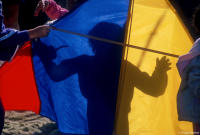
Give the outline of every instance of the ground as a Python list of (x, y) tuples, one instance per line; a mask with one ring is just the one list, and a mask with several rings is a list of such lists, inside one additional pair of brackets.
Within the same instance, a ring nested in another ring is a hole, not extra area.
[(35, 113), (27, 111), (7, 111), (6, 114), (5, 118), (5, 122), (3, 131), (2, 135), (62, 135), (59, 132), (55, 123), (48, 119), (39, 115), (36, 115)]

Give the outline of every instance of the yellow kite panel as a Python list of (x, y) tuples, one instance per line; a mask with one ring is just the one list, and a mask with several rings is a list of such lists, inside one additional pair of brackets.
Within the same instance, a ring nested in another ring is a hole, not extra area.
[[(182, 122), (178, 121), (177, 110), (177, 105), (176, 98), (180, 83), (180, 77), (176, 68), (176, 63), (179, 58), (167, 56), (166, 57), (161, 54), (135, 49), (131, 47), (125, 47), (124, 50), (120, 79), (116, 119), (115, 131), (116, 135), (176, 135), (193, 134), (192, 124), (189, 122)], [(193, 41), (172, 7), (168, 1), (164, 0), (135, 0), (130, 2), (129, 17), (126, 33), (126, 44), (129, 44), (159, 51), (180, 55), (185, 54), (191, 48)], [(169, 62), (171, 63), (170, 68), (169, 67)]]

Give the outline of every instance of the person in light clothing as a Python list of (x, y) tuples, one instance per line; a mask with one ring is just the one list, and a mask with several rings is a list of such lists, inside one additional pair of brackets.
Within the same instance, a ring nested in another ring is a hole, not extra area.
[[(178, 119), (182, 121), (188, 121), (193, 122), (194, 131), (195, 135), (200, 135), (200, 38), (198, 38), (194, 43), (193, 47), (191, 49), (187, 54), (180, 56), (178, 60), (177, 65), (178, 70), (181, 77), (181, 82), (178, 93), (177, 98), (177, 99)], [(200, 32), (200, 5), (195, 11), (193, 17), (193, 24), (198, 32)]]

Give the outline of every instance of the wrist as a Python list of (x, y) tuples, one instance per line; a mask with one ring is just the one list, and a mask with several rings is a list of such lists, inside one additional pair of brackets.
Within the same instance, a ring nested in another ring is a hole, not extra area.
[(29, 29), (31, 30), (28, 30), (29, 38), (32, 39), (36, 38), (36, 37), (35, 33), (33, 29)]

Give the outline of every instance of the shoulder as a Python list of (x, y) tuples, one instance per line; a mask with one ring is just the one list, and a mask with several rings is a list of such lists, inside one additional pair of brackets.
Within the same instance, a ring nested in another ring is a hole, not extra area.
[(194, 43), (195, 44), (200, 43), (200, 38), (197, 38)]
[(191, 47), (190, 53), (195, 53), (193, 52), (198, 53), (196, 52), (200, 53), (200, 38), (196, 39), (194, 43), (192, 49)]
[(14, 35), (17, 31), (18, 30), (10, 29), (3, 29), (0, 33), (0, 42), (5, 40), (9, 38)]

